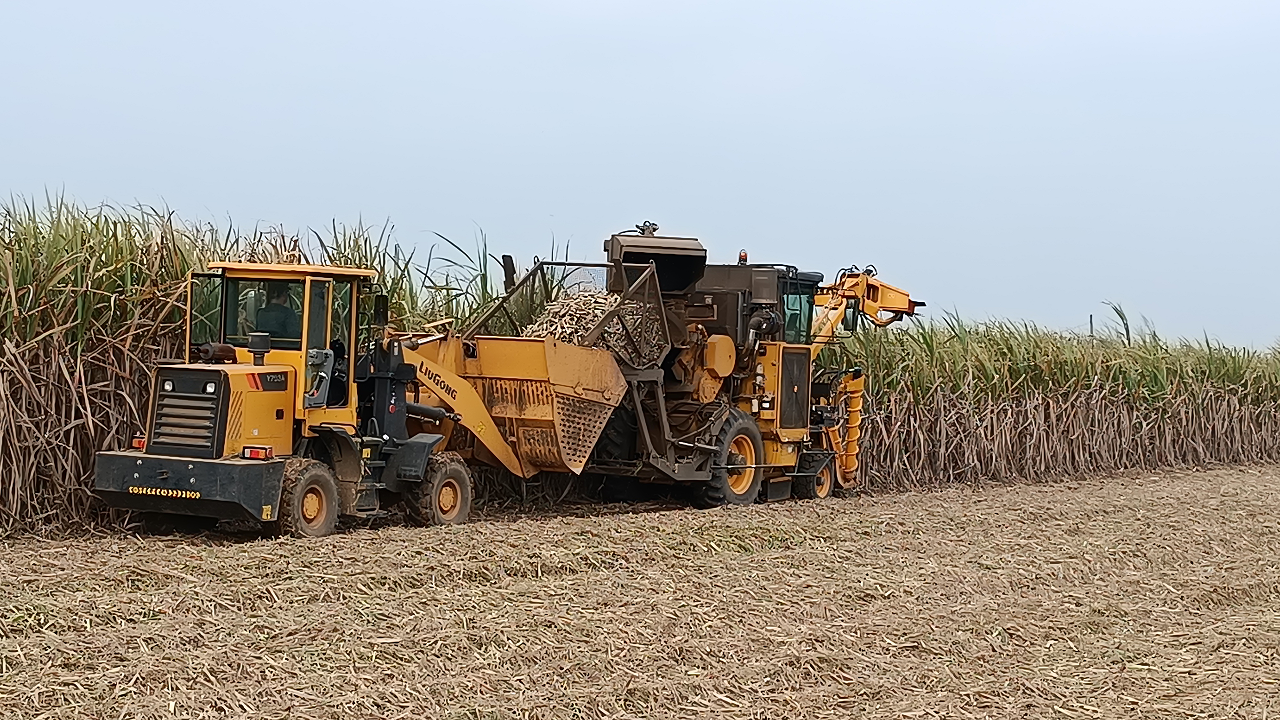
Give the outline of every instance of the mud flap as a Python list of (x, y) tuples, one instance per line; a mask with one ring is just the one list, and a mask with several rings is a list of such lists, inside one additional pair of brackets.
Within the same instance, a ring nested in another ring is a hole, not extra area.
[(431, 454), (443, 439), (442, 434), (420, 433), (397, 447), (393, 454), (387, 461), (380, 480), (391, 491), (403, 492), (402, 482), (420, 482), (424, 477)]

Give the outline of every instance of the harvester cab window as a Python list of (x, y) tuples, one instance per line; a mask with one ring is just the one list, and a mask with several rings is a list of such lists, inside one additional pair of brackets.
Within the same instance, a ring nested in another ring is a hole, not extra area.
[(784, 323), (783, 342), (793, 344), (809, 344), (810, 336), (814, 307), (814, 299), (812, 295), (795, 293), (783, 294), (783, 313)]
[(271, 337), (271, 348), (285, 350), (300, 350), (302, 341), (301, 312), (304, 283), (300, 281), (258, 280), (226, 278), (225, 341), (233, 346), (247, 347), (249, 332), (267, 332)]

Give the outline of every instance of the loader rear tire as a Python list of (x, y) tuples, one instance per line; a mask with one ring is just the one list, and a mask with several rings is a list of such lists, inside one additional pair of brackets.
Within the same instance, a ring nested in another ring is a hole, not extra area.
[(728, 417), (718, 436), (716, 446), (720, 449), (712, 461), (714, 466), (710, 480), (693, 488), (693, 503), (698, 507), (706, 509), (726, 505), (748, 505), (754, 503), (759, 495), (764, 473), (761, 467), (745, 467), (735, 471), (728, 467), (738, 465), (755, 466), (763, 463), (764, 458), (762, 437), (758, 426), (751, 416), (736, 408), (732, 408)]
[(423, 481), (408, 495), (406, 508), (412, 520), (418, 525), (455, 525), (467, 522), (472, 508), (474, 493), (471, 475), (463, 459), (454, 452), (443, 452), (430, 457)]
[(278, 536), (311, 537), (322, 537), (334, 533), (339, 513), (339, 497), (336, 479), (331, 469), (320, 461), (304, 458), (296, 458), (286, 461), (278, 519), (264, 524), (269, 533)]

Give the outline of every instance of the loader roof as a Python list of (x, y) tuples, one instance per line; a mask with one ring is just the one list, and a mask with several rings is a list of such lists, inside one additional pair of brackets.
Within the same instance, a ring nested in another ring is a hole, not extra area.
[(290, 264), (235, 262), (213, 262), (209, 264), (210, 269), (229, 271), (233, 274), (280, 274), (300, 276), (320, 275), (325, 276), (344, 276), (373, 277), (377, 275), (376, 271), (366, 268), (332, 265)]

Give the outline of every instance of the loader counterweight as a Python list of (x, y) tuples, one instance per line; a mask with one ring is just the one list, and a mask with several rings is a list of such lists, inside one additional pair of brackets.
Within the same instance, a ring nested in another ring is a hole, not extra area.
[(284, 465), (284, 460), (254, 461), (231, 459), (209, 460), (151, 455), (140, 452), (99, 452), (95, 472), (95, 492), (113, 507), (142, 511), (200, 516), (228, 520), (247, 520), (270, 521), (277, 519)]

